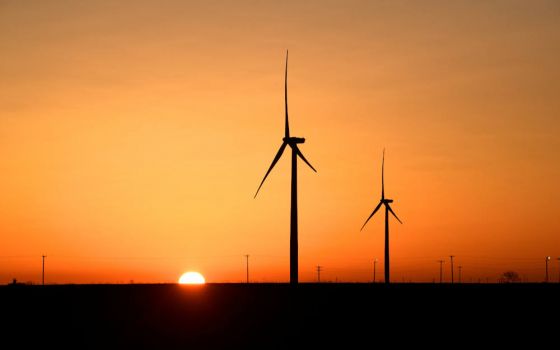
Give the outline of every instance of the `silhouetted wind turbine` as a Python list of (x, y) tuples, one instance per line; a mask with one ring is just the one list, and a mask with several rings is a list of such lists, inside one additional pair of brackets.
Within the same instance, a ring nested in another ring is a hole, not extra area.
[(291, 208), (290, 231), (290, 284), (298, 284), (298, 221), (297, 198), (297, 157), (300, 157), (312, 170), (316, 172), (315, 168), (310, 164), (299, 149), (297, 145), (305, 142), (304, 138), (290, 136), (288, 114), (287, 84), (288, 50), (286, 54), (285, 79), (285, 133), (282, 144), (279, 149), (255, 194), (255, 198), (267, 177), (282, 155), (288, 144), (292, 150), (291, 193)]
[(363, 229), (368, 222), (379, 209), (383, 204), (385, 207), (385, 262), (384, 266), (385, 278), (385, 283), (390, 283), (389, 248), (389, 211), (402, 225), (402, 221), (399, 219), (389, 205), (394, 201), (391, 199), (386, 199), (384, 192), (384, 158), (385, 150), (383, 150), (382, 167), (382, 188), (381, 199), (379, 203), (365, 222), (362, 227), (360, 231)]

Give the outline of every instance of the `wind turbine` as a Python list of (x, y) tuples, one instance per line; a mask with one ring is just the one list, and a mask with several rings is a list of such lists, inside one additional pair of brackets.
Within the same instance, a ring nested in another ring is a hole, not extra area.
[(383, 204), (385, 207), (385, 261), (384, 265), (385, 279), (385, 283), (390, 283), (389, 242), (389, 212), (402, 224), (401, 220), (400, 220), (389, 205), (394, 201), (391, 199), (386, 199), (384, 192), (384, 159), (385, 149), (383, 150), (382, 169), (382, 188), (381, 199), (379, 203), (375, 208), (371, 214), (367, 219), (360, 230), (361, 232), (368, 222), (380, 208)]
[(298, 221), (297, 198), (297, 157), (300, 157), (312, 170), (316, 172), (315, 168), (310, 164), (299, 149), (297, 145), (305, 142), (305, 138), (302, 138), (290, 136), (288, 114), (287, 84), (288, 50), (286, 54), (285, 79), (285, 134), (281, 145), (268, 170), (265, 175), (256, 192), (254, 197), (255, 199), (264, 182), (273, 168), (281, 157), (288, 144), (292, 150), (291, 193), (291, 207), (290, 230), (290, 284), (298, 284)]

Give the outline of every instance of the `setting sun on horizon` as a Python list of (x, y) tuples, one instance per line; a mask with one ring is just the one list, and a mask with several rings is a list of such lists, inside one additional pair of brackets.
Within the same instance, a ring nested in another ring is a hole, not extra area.
[(190, 285), (197, 285), (204, 284), (207, 282), (206, 281), (202, 274), (198, 272), (190, 271), (185, 273), (179, 278), (178, 282), (179, 284)]
[(396, 281), (432, 282), (438, 279), (442, 259), (445, 281), (450, 277), (450, 255), (461, 268), (463, 281), (496, 281), (504, 271), (513, 270), (525, 281), (542, 282), (546, 265), (555, 280), (560, 276), (560, 97), (560, 3), (556, 1), (424, 1), (420, 2), (342, 1), (160, 1), (35, 1), (5, 1), (0, 10), (0, 285), (16, 280), (40, 284), (44, 254), (45, 283), (176, 283), (185, 266), (194, 266), (213, 282), (286, 282), (289, 278), (290, 222), (290, 156), (284, 154), (254, 200), (254, 194), (284, 138), (284, 75), (286, 52), (289, 48), (288, 90), (290, 130), (306, 142), (298, 146), (318, 173), (298, 162), (299, 272), (301, 282), (316, 281), (318, 264), (324, 281), (369, 282), (376, 264), (378, 281), (382, 279), (384, 248), (384, 214), (378, 213), (359, 231), (381, 197), (381, 163), (384, 148), (385, 193), (402, 224), (391, 220), (391, 278)]

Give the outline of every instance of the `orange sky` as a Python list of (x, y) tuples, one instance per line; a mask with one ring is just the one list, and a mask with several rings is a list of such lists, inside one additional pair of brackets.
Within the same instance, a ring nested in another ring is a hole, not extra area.
[[(560, 64), (560, 4), (556, 1), (453, 1), (313, 1), (309, 2), (199, 1), (1, 1), (0, 10), (0, 284), (16, 279), (40, 282), (41, 254), (47, 253), (47, 282), (175, 282), (183, 271), (200, 270), (209, 282), (240, 281), (245, 277), (244, 254), (251, 254), (251, 278), (260, 281), (287, 281), (289, 268), (289, 156), (285, 154), (254, 201), (253, 195), (283, 138), (283, 70), (285, 50), (290, 49), (289, 96), (292, 134), (308, 139), (301, 149), (319, 173), (299, 166), (300, 280), (314, 280), (314, 265), (324, 265), (323, 280), (365, 281), (371, 278), (373, 257), (379, 258), (378, 277), (383, 273), (383, 216), (376, 216), (361, 233), (359, 229), (380, 198), (380, 155), (386, 146), (386, 191), (404, 225), (391, 222), (392, 279), (430, 281), (439, 276), (438, 260), (454, 254), (465, 279), (495, 278), (508, 268), (531, 280), (544, 279), (544, 256), (560, 257)], [(553, 260), (549, 272), (558, 278), (558, 261)]]

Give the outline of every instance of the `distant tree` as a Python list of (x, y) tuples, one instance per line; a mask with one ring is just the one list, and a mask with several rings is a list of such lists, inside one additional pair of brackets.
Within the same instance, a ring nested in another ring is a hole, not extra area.
[(518, 273), (514, 271), (507, 271), (503, 273), (500, 279), (500, 282), (503, 283), (511, 283), (520, 282), (521, 280)]

